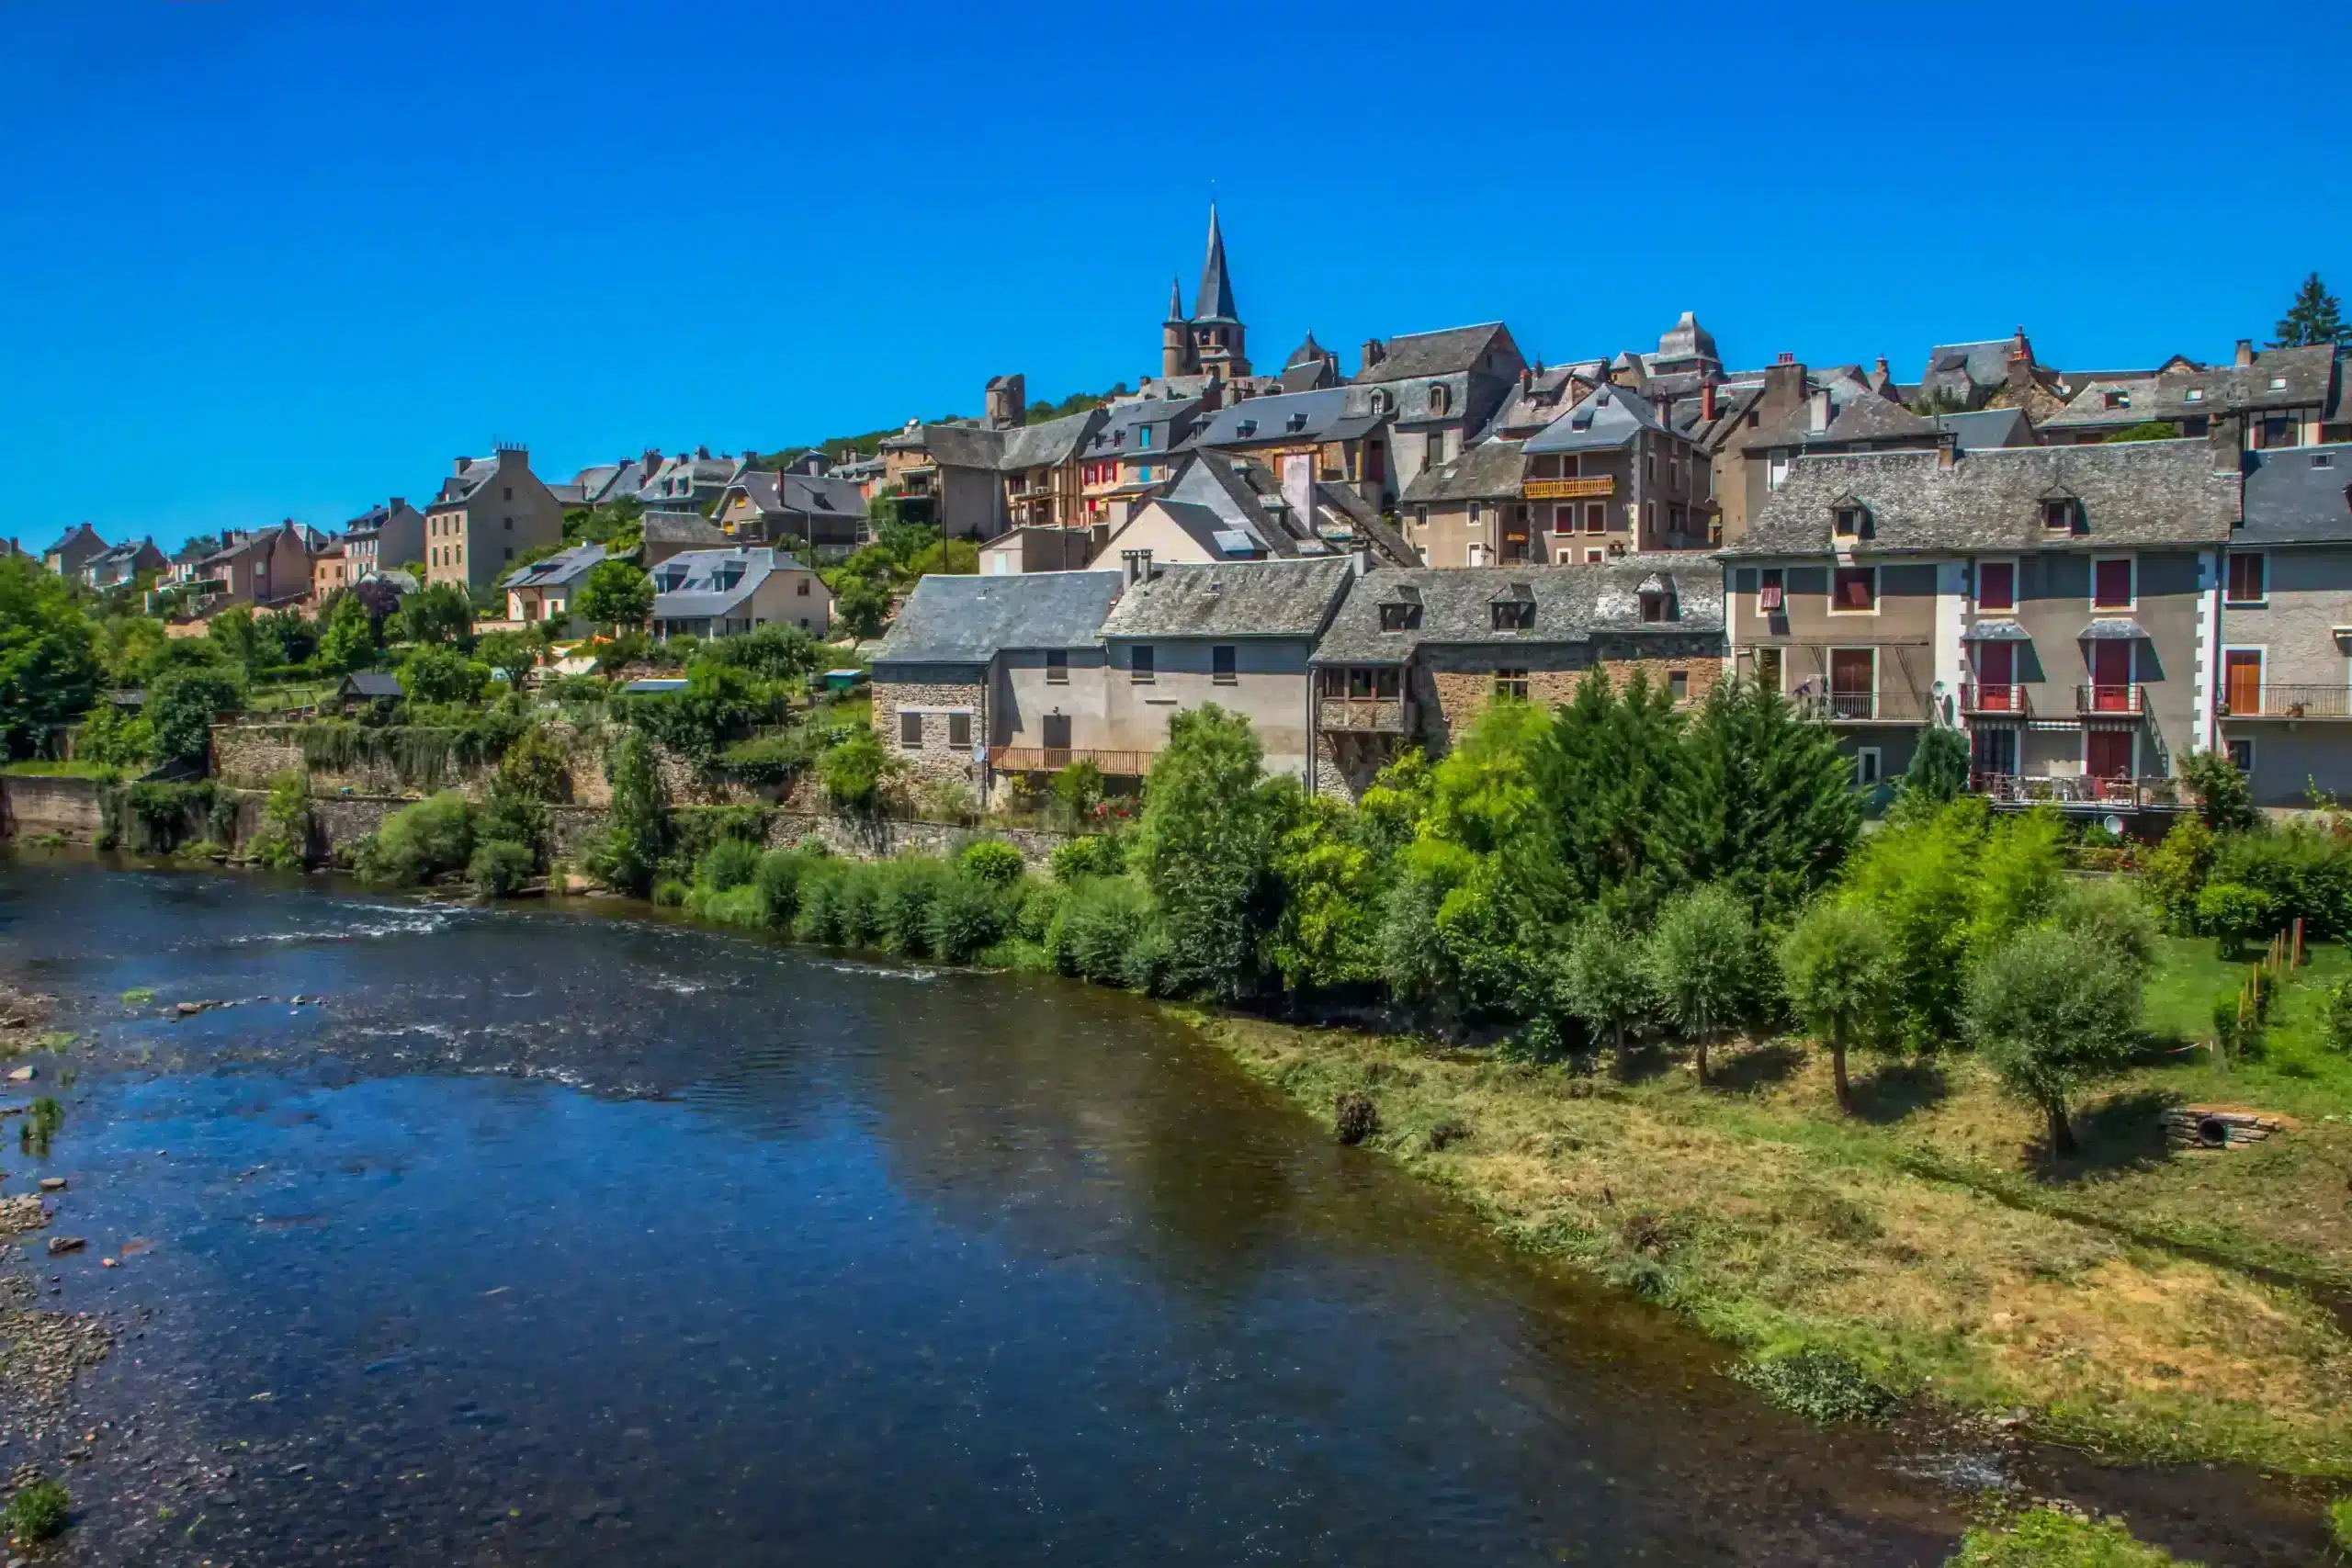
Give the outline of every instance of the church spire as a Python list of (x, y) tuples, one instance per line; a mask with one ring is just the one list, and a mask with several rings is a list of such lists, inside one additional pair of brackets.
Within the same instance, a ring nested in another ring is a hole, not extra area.
[(1193, 311), (1194, 320), (1232, 322), (1238, 321), (1232, 291), (1227, 274), (1224, 244), (1216, 205), (1211, 203), (1206, 257)]
[(1170, 323), (1188, 321), (1183, 307), (1181, 288), (1181, 278), (1171, 275), (1171, 290), (1168, 314), (1164, 321)]

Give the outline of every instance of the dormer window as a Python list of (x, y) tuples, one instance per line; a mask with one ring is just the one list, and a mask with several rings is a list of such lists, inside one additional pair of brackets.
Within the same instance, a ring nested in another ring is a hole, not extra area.
[(2201, 402), (2204, 399), (2205, 393), (2202, 388), (2192, 388), (2186, 390), (2184, 400), (2190, 403)]
[(2271, 390), (2284, 390), (2287, 384), (2286, 378), (2282, 376), (2275, 376), (2268, 378), (2267, 388)]
[(1523, 582), (1514, 582), (1502, 593), (1489, 603), (1493, 630), (1500, 631), (1530, 630), (1534, 626), (1535, 604), (1531, 586)]
[(1258, 422), (1254, 418), (1239, 421), (1236, 427), (1238, 436), (1245, 439), (1252, 437), (1256, 434), (1258, 428)]
[(1286, 421), (1286, 429), (1293, 434), (1305, 430), (1308, 417), (1303, 412), (1290, 414)]
[(2081, 517), (2079, 500), (2068, 491), (2053, 491), (2044, 494), (2040, 501), (2042, 523), (2046, 532), (2052, 534), (2072, 533), (2078, 527)]
[(1411, 629), (1418, 606), (1402, 603), (1384, 603), (1379, 607), (1381, 629), (1385, 632), (1397, 632)]
[(1640, 594), (1641, 619), (1645, 625), (1679, 620), (1679, 605), (1673, 594), (1663, 592), (1645, 592)]
[(1392, 410), (1391, 399), (1388, 392), (1384, 389), (1376, 389), (1371, 393), (1370, 401), (1371, 412), (1375, 416), (1385, 416), (1390, 413)]
[(2129, 392), (2118, 390), (2109, 390), (2104, 393), (2103, 403), (2107, 410), (2120, 410), (2129, 409), (2131, 404)]
[(1832, 503), (1833, 532), (1837, 538), (1843, 540), (1859, 540), (1871, 537), (1874, 532), (1871, 512), (1860, 500), (1849, 495)]

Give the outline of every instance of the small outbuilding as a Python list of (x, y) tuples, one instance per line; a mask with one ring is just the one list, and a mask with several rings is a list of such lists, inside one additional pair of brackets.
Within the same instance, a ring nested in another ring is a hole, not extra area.
[(406, 695), (397, 677), (391, 673), (380, 671), (359, 671), (346, 675), (337, 688), (336, 700), (338, 708), (346, 714), (356, 707), (368, 705), (388, 705), (400, 702)]

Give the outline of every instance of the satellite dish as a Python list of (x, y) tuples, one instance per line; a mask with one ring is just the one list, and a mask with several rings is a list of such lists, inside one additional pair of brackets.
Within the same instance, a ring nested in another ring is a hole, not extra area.
[(2102, 825), (2109, 832), (2120, 838), (2123, 835), (2125, 824), (2120, 815), (2110, 813), (2104, 818)]

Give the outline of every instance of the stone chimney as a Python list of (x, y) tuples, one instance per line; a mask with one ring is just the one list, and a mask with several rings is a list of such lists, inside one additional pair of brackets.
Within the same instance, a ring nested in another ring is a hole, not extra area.
[(1807, 428), (1808, 434), (1818, 434), (1827, 432), (1831, 419), (1831, 397), (1826, 388), (1812, 391), (1809, 400)]
[(1957, 455), (1957, 438), (1948, 432), (1941, 436), (1937, 447), (1939, 468), (1949, 468), (1955, 465)]
[(472, 457), (466, 456), (458, 456), (453, 461), (452, 476), (462, 476), (472, 461)]
[(2006, 362), (2006, 382), (2010, 390), (2024, 391), (2034, 383), (2036, 364), (2030, 344), (2021, 324), (2017, 327)]
[(394, 496), (390, 498), (388, 508), (388, 513), (396, 514), (407, 506), (404, 497)]
[(2241, 474), (2244, 470), (2244, 416), (2241, 412), (2217, 411), (2211, 419), (2208, 429), (2208, 440), (2211, 471), (2217, 474)]
[(1369, 370), (1384, 362), (1386, 356), (1385, 345), (1381, 340), (1375, 338), (1366, 340), (1363, 346), (1360, 374)]
[(1790, 353), (1782, 352), (1774, 364), (1766, 368), (1758, 411), (1761, 420), (1770, 421), (1783, 417), (1804, 400), (1806, 383), (1806, 367)]
[(1149, 581), (1152, 576), (1152, 552), (1149, 548), (1123, 549), (1122, 556), (1125, 586), (1131, 588), (1141, 582)]
[(2238, 367), (2251, 367), (2254, 363), (2254, 352), (2251, 339), (2238, 339), (2235, 344), (2233, 365)]

